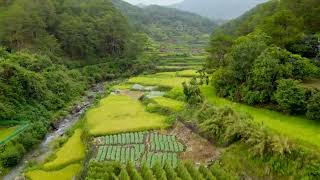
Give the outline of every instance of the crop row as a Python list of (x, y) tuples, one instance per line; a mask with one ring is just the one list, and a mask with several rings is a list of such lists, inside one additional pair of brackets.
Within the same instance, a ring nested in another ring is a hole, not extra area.
[(135, 144), (143, 144), (145, 139), (146, 132), (137, 132), (133, 133), (126, 133), (114, 135), (110, 135), (102, 137), (99, 137), (100, 143), (98, 144), (103, 145), (118, 145)]
[(99, 146), (97, 155), (95, 159), (98, 161), (106, 161), (104, 160), (111, 161), (119, 161), (123, 163), (130, 161), (135, 162), (139, 160), (144, 153), (145, 149), (145, 148), (144, 144), (135, 144), (137, 145), (129, 146)]
[(142, 162), (146, 162), (148, 166), (153, 166), (156, 162), (160, 162), (162, 165), (166, 163), (166, 162), (170, 164), (171, 164), (172, 167), (176, 167), (178, 162), (178, 158), (177, 153), (157, 153), (149, 152), (145, 154), (142, 159)]
[(177, 152), (182, 152), (184, 151), (184, 147), (181, 143), (177, 142), (161, 142), (157, 141), (155, 142), (151, 142), (150, 145), (150, 151), (155, 151), (159, 152), (157, 151), (166, 152), (174, 152), (179, 153)]
[(160, 142), (175, 142), (177, 141), (175, 136), (171, 135), (167, 135), (161, 134), (154, 132), (155, 133), (150, 133), (150, 141), (153, 142), (159, 141)]

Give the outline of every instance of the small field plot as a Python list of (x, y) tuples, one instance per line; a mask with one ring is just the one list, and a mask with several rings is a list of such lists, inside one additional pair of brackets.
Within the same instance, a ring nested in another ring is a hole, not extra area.
[(157, 74), (159, 75), (164, 75), (174, 77), (195, 77), (199, 75), (196, 70), (184, 70), (184, 71), (168, 72), (163, 72)]
[(162, 74), (164, 73), (160, 73), (158, 74), (151, 75), (145, 76), (140, 76), (129, 79), (128, 83), (134, 84), (138, 84), (152, 86), (157, 86), (167, 88), (181, 87), (183, 82), (187, 82), (190, 81), (190, 78), (186, 77), (179, 77), (170, 75)]
[(95, 156), (95, 160), (100, 161), (119, 161), (123, 163), (126, 163), (130, 161), (136, 164), (140, 164), (141, 162), (145, 162), (151, 166), (158, 161), (162, 163), (169, 162), (172, 166), (176, 167), (178, 160), (178, 154), (184, 151), (185, 148), (184, 145), (179, 142), (175, 136), (169, 135), (161, 134), (157, 132), (136, 132), (134, 133), (127, 133), (111, 135), (100, 137), (95, 138), (94, 142), (97, 146), (97, 152)]
[(27, 172), (26, 175), (26, 177), (32, 180), (70, 180), (72, 179), (80, 172), (81, 166), (80, 164), (72, 164), (62, 169), (54, 171), (35, 170)]
[(97, 107), (92, 109), (88, 111), (86, 115), (86, 119), (90, 134), (95, 136), (132, 131), (136, 131), (156, 129), (166, 128), (168, 126), (165, 122), (166, 117), (158, 114), (153, 113), (149, 113), (145, 111), (145, 106), (138, 101), (138, 100), (126, 95), (111, 95), (99, 101), (101, 102)]
[(56, 154), (56, 158), (52, 161), (45, 164), (44, 165), (44, 169), (58, 169), (67, 165), (73, 163), (77, 162), (83, 159), (85, 155), (85, 148), (83, 143), (81, 139), (82, 131), (83, 130), (77, 129), (75, 132), (62, 147), (58, 150)]
[(0, 121), (0, 145), (5, 144), (5, 143), (10, 141), (16, 137), (25, 130), (29, 126), (27, 122), (13, 121)]
[(182, 110), (184, 108), (185, 104), (184, 102), (175, 100), (170, 98), (162, 97), (154, 97), (156, 98), (152, 98), (152, 102), (149, 104), (147, 108), (153, 106), (149, 106), (153, 104), (154, 104), (154, 108), (168, 109), (171, 112), (178, 112)]
[(20, 126), (16, 126), (12, 127), (0, 127), (0, 141), (4, 140), (4, 139), (16, 131), (19, 127)]

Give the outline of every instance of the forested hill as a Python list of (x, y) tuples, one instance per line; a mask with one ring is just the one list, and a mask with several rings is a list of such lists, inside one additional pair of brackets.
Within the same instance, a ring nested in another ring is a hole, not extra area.
[(251, 105), (268, 106), (273, 109), (293, 114), (305, 115), (310, 119), (319, 119), (320, 115), (320, 107), (318, 97), (320, 97), (319, 90), (308, 84), (311, 81), (319, 82), (320, 76), (320, 53), (319, 49), (320, 29), (320, 23), (319, 19), (320, 9), (320, 5), (319, 0), (272, 0), (258, 6), (237, 19), (230, 22), (217, 29), (211, 37), (209, 50), (210, 56), (208, 59), (207, 66), (214, 75), (213, 81), (214, 87), (218, 95), (237, 101)]
[(291, 24), (301, 31), (308, 33), (314, 33), (320, 31), (320, 25), (319, 16), (320, 12), (319, 5), (319, 0), (307, 0), (303, 1), (293, 0), (272, 0), (265, 3), (261, 4), (234, 20), (230, 21), (221, 27), (222, 31), (228, 34), (237, 35), (244, 35), (249, 33), (253, 31), (256, 27), (263, 28), (268, 26), (268, 22), (270, 26), (276, 26), (281, 22), (271, 22), (272, 17), (278, 16), (280, 11), (287, 13), (283, 15), (291, 21), (287, 23), (298, 23), (296, 24)]
[(196, 13), (209, 18), (219, 20), (226, 20), (238, 17), (239, 16), (248, 10), (249, 10), (257, 5), (257, 4), (262, 3), (268, 1), (266, 0), (186, 0), (171, 6), (178, 9), (191, 12)]
[(154, 39), (158, 41), (181, 41), (191, 41), (198, 40), (206, 34), (210, 34), (216, 25), (213, 21), (195, 14), (174, 9), (160, 6), (148, 6), (141, 8), (120, 0), (113, 0), (114, 5), (124, 14), (135, 27), (144, 32)]
[[(18, 164), (25, 153), (37, 146), (50, 129), (50, 125), (72, 111), (77, 101), (82, 99), (88, 89), (95, 84), (101, 82), (140, 73), (145, 70), (149, 70), (147, 58), (141, 57), (141, 53), (144, 49), (144, 45), (147, 39), (146, 35), (135, 30), (128, 22), (126, 18), (112, 4), (111, 0), (0, 0), (0, 130), (14, 129), (0, 138), (0, 143), (9, 138), (15, 139), (0, 147), (0, 180), (6, 171)], [(20, 123), (28, 124), (28, 128), (21, 132)]]
[(0, 45), (5, 46), (11, 50), (18, 51), (26, 49), (48, 55), (57, 55), (61, 54), (73, 58), (80, 58), (78, 59), (111, 56), (135, 56), (137, 51), (135, 48), (139, 46), (141, 36), (137, 35), (129, 25), (126, 18), (115, 8), (109, 0), (13, 0), (11, 1), (1, 1), (0, 5), (4, 9), (0, 11)]

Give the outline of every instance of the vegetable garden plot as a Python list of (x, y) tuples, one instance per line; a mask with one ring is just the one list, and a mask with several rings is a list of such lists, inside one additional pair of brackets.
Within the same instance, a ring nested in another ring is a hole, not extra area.
[(96, 138), (95, 141), (97, 145), (97, 151), (95, 157), (95, 161), (118, 161), (124, 163), (126, 163), (130, 161), (136, 164), (140, 164), (142, 161), (146, 163), (151, 166), (158, 161), (162, 164), (169, 162), (172, 166), (176, 166), (178, 162), (178, 153), (184, 152), (184, 145), (179, 142), (175, 136), (161, 134), (157, 132), (135, 132), (133, 133), (127, 133), (110, 135)]

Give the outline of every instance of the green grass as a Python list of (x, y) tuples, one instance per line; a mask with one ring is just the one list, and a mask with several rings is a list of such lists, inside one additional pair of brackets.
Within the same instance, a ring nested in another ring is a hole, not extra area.
[(82, 132), (82, 130), (78, 129), (75, 132), (62, 147), (58, 150), (56, 154), (56, 158), (53, 161), (49, 162), (44, 165), (44, 169), (57, 169), (72, 163), (79, 161), (83, 159), (85, 155), (85, 148), (81, 138)]
[(100, 104), (96, 107), (88, 111), (86, 115), (87, 124), (89, 129), (89, 133), (94, 136), (115, 133), (119, 133), (123, 132), (144, 130), (166, 128), (165, 117), (157, 114), (149, 113), (145, 111), (145, 106), (137, 100), (125, 95), (110, 95), (100, 101)]
[(112, 89), (125, 90), (127, 90), (131, 88), (132, 86), (132, 84), (122, 83), (117, 85), (116, 85), (112, 87)]
[(71, 180), (76, 175), (80, 172), (81, 166), (80, 164), (72, 164), (62, 169), (54, 171), (52, 171), (36, 170), (27, 172), (26, 175), (29, 179), (34, 180)]
[(179, 101), (164, 97), (157, 97), (152, 99), (156, 103), (161, 107), (163, 107), (169, 109), (171, 111), (177, 112), (182, 110), (184, 108), (185, 104), (184, 102)]
[(183, 70), (198, 69), (202, 68), (200, 67), (202, 66), (174, 66), (167, 65), (163, 66), (157, 66), (157, 69), (162, 70), (177, 70), (175, 71)]
[(19, 127), (20, 126), (15, 126), (11, 127), (0, 127), (0, 141), (3, 140), (10, 135), (16, 131)]
[(191, 79), (190, 78), (184, 77), (177, 77), (159, 73), (159, 74), (150, 75), (146, 76), (140, 76), (129, 79), (128, 83), (135, 84), (147, 85), (152, 86), (157, 86), (166, 88), (170, 88), (181, 87), (181, 85), (183, 82), (187, 82)]
[(229, 106), (242, 113), (247, 113), (251, 115), (255, 120), (261, 122), (270, 128), (287, 136), (294, 139), (301, 141), (302, 143), (306, 142), (308, 144), (314, 145), (320, 148), (320, 123), (315, 121), (309, 120), (303, 117), (294, 116), (286, 115), (281, 113), (266, 109), (253, 107), (246, 105), (234, 102), (215, 96), (214, 89), (210, 86), (202, 86), (202, 92), (209, 102), (214, 104), (218, 106)]
[(164, 95), (164, 97), (168, 97), (169, 98), (178, 100), (183, 101), (185, 100), (185, 96), (184, 95), (182, 85), (181, 87), (177, 87), (173, 88)]

